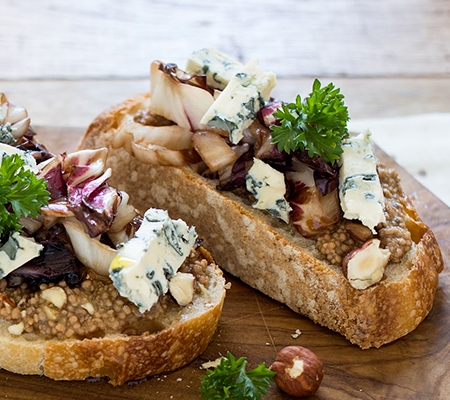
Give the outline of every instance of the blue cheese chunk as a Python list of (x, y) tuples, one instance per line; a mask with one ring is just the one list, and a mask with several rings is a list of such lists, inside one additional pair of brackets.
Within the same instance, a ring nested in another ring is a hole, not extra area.
[(166, 210), (150, 209), (145, 214), (142, 224), (133, 238), (118, 248), (117, 255), (111, 262), (109, 275), (120, 294), (136, 304), (141, 312), (149, 311), (157, 302), (160, 296), (166, 294), (169, 288), (169, 281), (176, 273), (194, 247), (197, 235), (193, 227), (189, 228), (183, 220), (171, 220)]
[(18, 232), (14, 232), (0, 248), (0, 280), (13, 271), (39, 255), (43, 248), (43, 245), (35, 242), (34, 239), (21, 236)]
[(22, 150), (4, 143), (0, 143), (0, 164), (3, 157), (6, 156), (10, 156), (14, 154), (18, 154), (25, 162), (24, 168), (32, 171), (37, 174), (39, 171), (36, 161), (31, 152)]
[(253, 194), (257, 200), (253, 205), (254, 208), (266, 210), (274, 216), (279, 218), (288, 224), (289, 220), (289, 212), (292, 210), (284, 196), (286, 191), (284, 175), (259, 159), (254, 158), (254, 162), (246, 177), (246, 189)]
[(237, 72), (204, 115), (201, 120), (200, 124), (222, 129), (228, 132), (230, 140), (233, 144), (237, 144), (243, 137), (244, 129), (248, 128), (256, 118), (257, 113), (267, 100), (269, 99), (271, 90), (276, 85), (276, 79), (273, 73), (266, 73), (260, 68), (257, 60), (252, 60)]
[(374, 148), (369, 131), (365, 131), (356, 136), (343, 140), (343, 152), (340, 159), (339, 190), (340, 203), (346, 219), (358, 219), (375, 233), (375, 228), (380, 222), (385, 222), (384, 205), (384, 197), (378, 174), (376, 167), (376, 160), (374, 152)]
[[(13, 133), (14, 128), (12, 126), (10, 122), (6, 122), (5, 124), (0, 123), (0, 142), (8, 145), (14, 143), (16, 139), (14, 138)], [(0, 108), (0, 115), (2, 114), (1, 111), (1, 105)]]
[(229, 82), (239, 70), (243, 68), (243, 64), (233, 59), (227, 55), (213, 48), (205, 48), (191, 54), (191, 55), (186, 64), (186, 72), (190, 73), (206, 75), (207, 83), (210, 86), (221, 90), (224, 89)]

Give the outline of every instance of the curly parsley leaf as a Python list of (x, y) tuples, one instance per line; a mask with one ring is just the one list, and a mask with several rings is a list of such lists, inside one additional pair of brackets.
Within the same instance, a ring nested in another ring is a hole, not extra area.
[(25, 161), (17, 154), (2, 156), (0, 167), (0, 236), (3, 238), (7, 237), (12, 233), (21, 230), (20, 219), (22, 216), (27, 217), (36, 217), (39, 213), (41, 207), (48, 204), (49, 197), (49, 193), (46, 189), (47, 185), (47, 181), (38, 177), (31, 171), (25, 168)]
[(349, 119), (348, 111), (343, 101), (344, 97), (336, 87), (331, 83), (326, 86), (322, 87), (320, 81), (316, 79), (313, 84), (311, 94), (302, 101), (300, 95), (297, 96), (295, 103), (283, 104), (273, 115), (280, 120), (280, 125), (271, 125), (273, 143), (277, 143), (279, 150), (289, 153), (296, 150), (307, 150), (309, 157), (320, 156), (326, 162), (333, 162), (339, 159), (342, 152), (341, 143), (342, 139), (348, 136), (347, 123)]
[(247, 362), (244, 356), (236, 360), (232, 354), (228, 352), (227, 357), (222, 358), (221, 363), (212, 370), (207, 371), (205, 376), (201, 377), (201, 384), (200, 388), (201, 396), (205, 399), (218, 399), (255, 400), (260, 400), (262, 395), (267, 395), (267, 390), (275, 374), (274, 372), (269, 370), (264, 363), (250, 371), (246, 371)]

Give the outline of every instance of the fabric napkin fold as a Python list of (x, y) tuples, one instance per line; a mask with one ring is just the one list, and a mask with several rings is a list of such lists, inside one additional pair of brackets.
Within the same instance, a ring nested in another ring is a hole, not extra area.
[(359, 132), (367, 129), (371, 131), (374, 142), (400, 165), (408, 171), (418, 181), (450, 207), (450, 113), (433, 113), (426, 114), (396, 117), (363, 119), (350, 120), (348, 126), (350, 132)]

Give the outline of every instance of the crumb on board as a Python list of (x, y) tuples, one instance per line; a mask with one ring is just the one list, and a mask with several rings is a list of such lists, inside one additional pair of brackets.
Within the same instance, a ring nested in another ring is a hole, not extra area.
[(301, 329), (296, 329), (295, 333), (290, 336), (294, 339), (296, 339), (303, 333), (299, 330)]
[(223, 357), (218, 357), (218, 358), (212, 361), (210, 361), (203, 363), (200, 367), (200, 369), (205, 369), (214, 368), (219, 365)]

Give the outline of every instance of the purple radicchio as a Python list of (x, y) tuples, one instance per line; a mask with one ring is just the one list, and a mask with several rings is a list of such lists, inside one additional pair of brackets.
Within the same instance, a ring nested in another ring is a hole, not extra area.
[(40, 255), (34, 258), (10, 273), (6, 278), (8, 287), (19, 287), (23, 282), (33, 287), (39, 287), (40, 284), (60, 281), (65, 280), (69, 286), (74, 286), (79, 284), (85, 277), (87, 272), (86, 269), (77, 259), (64, 238), (64, 234), (58, 228), (48, 231), (48, 238), (37, 238), (37, 241), (42, 244), (44, 248)]
[(314, 176), (314, 170), (307, 165), (293, 158), (293, 169), (285, 174), (290, 188), (288, 201), (292, 209), (290, 216), (295, 227), (299, 233), (306, 237), (310, 237), (315, 235), (320, 232), (328, 226), (334, 224), (339, 220), (341, 212), (339, 204), (338, 193), (337, 188), (325, 195), (317, 188)]
[(14, 147), (27, 152), (32, 155), (35, 159), (37, 164), (43, 162), (52, 158), (53, 154), (42, 144), (36, 141), (35, 138), (36, 134), (32, 126), (29, 126), (25, 134), (18, 140), (14, 143)]
[(52, 196), (48, 206), (42, 208), (42, 212), (45, 216), (70, 217), (75, 215), (85, 225), (90, 236), (95, 237), (107, 231), (113, 221), (117, 207), (120, 202), (120, 194), (106, 183), (111, 174), (110, 168), (105, 171), (105, 165), (107, 149), (98, 150), (86, 150), (68, 154), (63, 154), (55, 158), (45, 165), (41, 171), (40, 175), (49, 181), (48, 187)]

